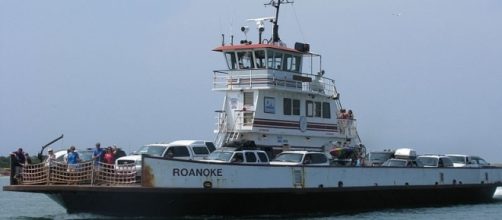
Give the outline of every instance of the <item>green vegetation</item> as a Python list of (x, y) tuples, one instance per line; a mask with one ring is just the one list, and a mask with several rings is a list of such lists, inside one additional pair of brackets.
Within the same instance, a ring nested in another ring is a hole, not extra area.
[(10, 158), (9, 156), (5, 157), (6, 156), (0, 156), (0, 168), (9, 168), (10, 166)]

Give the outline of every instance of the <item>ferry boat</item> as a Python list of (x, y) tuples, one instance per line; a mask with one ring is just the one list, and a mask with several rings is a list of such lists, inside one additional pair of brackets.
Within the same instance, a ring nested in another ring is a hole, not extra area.
[[(235, 44), (232, 37), (228, 44), (223, 37), (222, 44), (213, 50), (224, 55), (227, 69), (214, 71), (213, 90), (225, 93), (223, 104), (218, 113), (215, 143), (220, 147), (230, 147), (238, 143), (240, 147), (267, 153), (269, 157), (282, 152), (301, 154), (301, 163), (250, 163), (185, 160), (142, 155), (141, 183), (134, 183), (136, 171), (102, 165), (98, 170), (92, 163), (81, 164), (78, 170), (66, 170), (63, 164), (44, 164), (24, 168), (22, 182), (3, 187), (8, 191), (44, 193), (72, 213), (86, 212), (109, 215), (134, 216), (233, 215), (231, 216), (306, 213), (327, 213), (352, 210), (485, 202), (491, 202), (496, 188), (502, 185), (502, 169), (494, 167), (462, 168), (343, 166), (326, 163), (322, 156), (336, 148), (352, 149), (355, 153), (351, 161), (364, 159), (366, 153), (356, 128), (356, 122), (349, 110), (343, 108), (333, 79), (327, 78), (321, 64), (321, 55), (311, 52), (309, 43), (297, 43), (292, 47), (288, 47), (280, 40), (278, 20), (280, 6), (289, 1), (273, 0), (268, 4), (275, 8), (275, 17), (249, 19), (257, 23), (258, 42), (243, 40)], [(271, 39), (262, 39), (265, 28), (270, 21), (273, 27)], [(307, 163), (305, 157), (312, 151), (312, 159), (323, 163)], [(249, 154), (247, 161), (257, 160), (255, 153)], [(249, 27), (242, 27), (242, 31), (247, 34)]]

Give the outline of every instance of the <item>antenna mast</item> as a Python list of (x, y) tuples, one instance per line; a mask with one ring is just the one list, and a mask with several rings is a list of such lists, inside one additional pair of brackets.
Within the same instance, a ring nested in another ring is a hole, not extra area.
[(273, 27), (273, 32), (272, 41), (273, 43), (280, 42), (280, 40), (278, 30), (279, 26), (278, 25), (278, 20), (280, 5), (283, 4), (289, 3), (293, 3), (293, 1), (291, 0), (272, 0), (268, 3), (264, 5), (270, 5), (276, 8), (276, 13), (275, 18), (273, 22), (274, 26)]

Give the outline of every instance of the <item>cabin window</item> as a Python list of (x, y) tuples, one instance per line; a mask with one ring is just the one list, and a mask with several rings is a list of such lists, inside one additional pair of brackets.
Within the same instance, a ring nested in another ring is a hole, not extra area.
[(315, 113), (315, 117), (321, 117), (322, 115), (322, 107), (321, 109), (322, 103), (320, 102), (315, 102), (315, 106), (314, 109)]
[(284, 115), (291, 115), (292, 111), (291, 113), (292, 107), (292, 103), (290, 98), (284, 98), (283, 101), (283, 111)]
[(300, 100), (296, 99), (284, 98), (283, 101), (283, 111), (284, 115), (300, 115)]
[(266, 113), (270, 113), (275, 114), (275, 98), (273, 97), (264, 97), (264, 112)]
[(239, 52), (237, 53), (237, 57), (238, 61), (239, 69), (247, 69), (254, 68), (254, 64), (253, 59), (252, 52), (248, 51), (243, 51), (245, 52)]
[(253, 122), (253, 113), (251, 112), (246, 112), (248, 113), (244, 113), (243, 116), (243, 122), (244, 126), (251, 126)]
[(300, 115), (300, 100), (296, 99), (293, 99), (293, 115)]
[(314, 109), (314, 105), (312, 101), (306, 101), (306, 116), (309, 117), (313, 117)]
[(266, 63), (264, 62), (266, 62), (265, 57), (265, 51), (263, 50), (257, 50), (259, 51), (255, 51), (255, 58), (256, 68), (265, 68)]
[(226, 61), (229, 69), (237, 69), (237, 64), (235, 54), (234, 52), (227, 52), (223, 53), (225, 54)]
[(254, 106), (253, 93), (254, 92), (244, 92), (244, 101), (243, 99), (244, 103), (243, 102), (244, 106)]
[(257, 160), (257, 159), (256, 155), (252, 152), (246, 152), (245, 154), (246, 162), (256, 162)]
[(322, 105), (323, 103), (322, 110), (322, 114), (323, 118), (331, 118), (330, 103), (328, 102), (323, 102)]

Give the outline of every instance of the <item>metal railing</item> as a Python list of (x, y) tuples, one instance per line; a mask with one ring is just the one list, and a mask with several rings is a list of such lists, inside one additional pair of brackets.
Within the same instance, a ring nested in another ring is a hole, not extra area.
[(350, 137), (351, 136), (357, 136), (357, 128), (356, 119), (340, 119), (340, 118), (336, 120), (338, 120), (338, 124), (340, 131), (341, 134), (344, 134)]
[[(255, 70), (251, 69), (249, 70), (221, 70), (213, 71), (213, 89), (216, 90), (251, 89), (268, 89), (272, 88), (293, 91), (300, 91), (325, 95), (327, 96), (338, 97), (334, 82), (334, 80), (329, 78), (318, 75), (293, 73), (285, 71), (271, 70)], [(298, 80), (294, 80), (294, 76), (305, 80), (304, 81)]]

